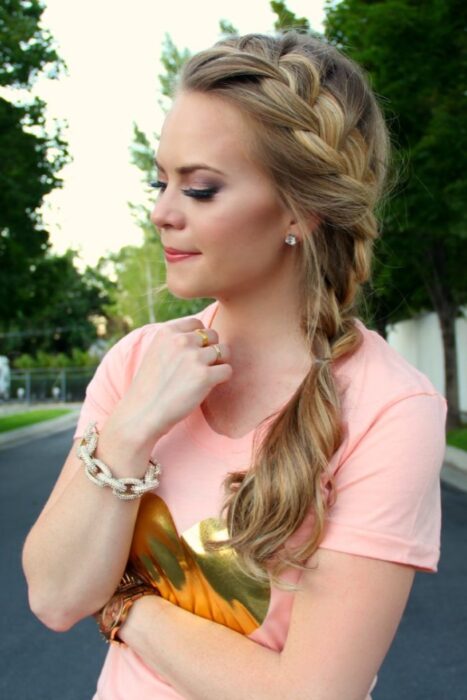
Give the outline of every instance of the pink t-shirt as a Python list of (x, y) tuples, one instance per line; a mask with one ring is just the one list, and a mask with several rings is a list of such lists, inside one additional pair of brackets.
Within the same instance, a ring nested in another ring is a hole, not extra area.
[[(330, 462), (338, 498), (329, 512), (322, 548), (401, 563), (426, 571), (438, 570), (441, 513), (439, 475), (445, 448), (444, 430), (447, 406), (445, 398), (435, 390), (428, 378), (403, 359), (383, 338), (357, 321), (364, 340), (355, 354), (338, 362), (333, 372), (341, 392), (345, 438)], [(131, 555), (132, 561), (146, 570), (168, 600), (239, 631), (265, 646), (278, 651), (285, 645), (295, 593), (267, 587), (248, 587), (235, 566), (235, 556), (206, 555), (202, 539), (222, 532), (220, 513), (223, 497), (222, 481), (228, 472), (247, 468), (251, 458), (254, 431), (236, 440), (212, 431), (199, 406), (155, 444), (152, 455), (164, 465), (160, 485), (155, 494), (147, 494), (141, 503)], [(129, 387), (145, 353), (161, 324), (149, 324), (128, 334), (106, 354), (88, 387), (74, 438), (81, 437), (89, 421), (96, 420), (99, 430)], [(179, 700), (183, 697), (141, 661), (129, 648), (111, 645), (99, 679), (95, 700)], [(196, 316), (209, 326), (218, 304), (214, 302)], [(291, 570), (283, 577), (290, 581), (299, 581), (299, 573)], [(306, 532), (308, 522), (304, 521), (298, 534)]]

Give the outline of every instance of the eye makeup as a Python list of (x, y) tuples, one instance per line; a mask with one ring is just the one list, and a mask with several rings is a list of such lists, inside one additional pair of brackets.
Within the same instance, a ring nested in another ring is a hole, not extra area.
[[(182, 188), (182, 192), (187, 196), (200, 200), (204, 200), (213, 198), (220, 188), (216, 186), (205, 188)], [(158, 189), (162, 192), (164, 192), (167, 186), (167, 183), (158, 180), (149, 183), (152, 188)]]

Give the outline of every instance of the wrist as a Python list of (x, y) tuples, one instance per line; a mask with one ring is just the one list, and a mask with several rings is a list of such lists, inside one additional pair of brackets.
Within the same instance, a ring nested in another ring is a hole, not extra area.
[(125, 642), (120, 633), (127, 620), (132, 609), (135, 604), (144, 597), (152, 596), (157, 596), (156, 590), (151, 586), (146, 583), (134, 572), (126, 571), (120, 583), (112, 597), (94, 617), (98, 624), (99, 630), (106, 641), (110, 643), (120, 644)]
[(141, 478), (147, 469), (151, 456), (151, 452), (155, 443), (147, 444), (134, 435), (128, 435), (122, 431), (118, 434), (105, 426), (99, 436), (99, 440), (96, 449), (96, 456), (108, 465), (117, 478), (134, 477)]
[(148, 466), (142, 478), (137, 477), (133, 474), (129, 476), (119, 477), (111, 467), (96, 455), (96, 449), (100, 438), (95, 421), (88, 424), (77, 450), (77, 455), (84, 465), (85, 474), (91, 482), (100, 487), (109, 487), (115, 496), (122, 500), (133, 500), (140, 497), (145, 493), (158, 487), (161, 468), (160, 464), (156, 461), (148, 459)]
[(131, 647), (135, 650), (141, 642), (144, 635), (143, 627), (149, 619), (152, 622), (154, 613), (156, 615), (157, 606), (165, 601), (155, 590), (152, 595), (146, 595), (135, 600), (128, 612), (125, 621), (120, 627), (118, 634), (118, 640), (124, 644)]
[(137, 423), (128, 420), (121, 422), (112, 416), (104, 425), (100, 434), (97, 450), (103, 454), (98, 456), (105, 461), (106, 457), (113, 464), (115, 469), (122, 472), (120, 476), (141, 475), (146, 469), (155, 445), (165, 433), (162, 429), (146, 428), (143, 421)]

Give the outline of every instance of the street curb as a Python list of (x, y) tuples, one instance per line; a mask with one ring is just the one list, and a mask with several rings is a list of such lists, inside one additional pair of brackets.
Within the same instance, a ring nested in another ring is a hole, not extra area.
[(458, 448), (447, 445), (446, 447), (444, 463), (441, 473), (441, 477), (442, 481), (467, 493), (467, 452)]
[(0, 433), (0, 450), (21, 444), (39, 438), (69, 429), (75, 426), (81, 409), (73, 409), (68, 414), (51, 419), (45, 420), (30, 426)]
[[(5, 432), (0, 434), (0, 450), (69, 429), (76, 425), (80, 411), (80, 407), (71, 410), (69, 414), (40, 422), (34, 425)], [(447, 445), (441, 475), (441, 481), (467, 493), (467, 452), (463, 450)]]
[(445, 455), (445, 462), (446, 462), (455, 466), (459, 469), (465, 471), (467, 475), (467, 451), (454, 447), (447, 445)]

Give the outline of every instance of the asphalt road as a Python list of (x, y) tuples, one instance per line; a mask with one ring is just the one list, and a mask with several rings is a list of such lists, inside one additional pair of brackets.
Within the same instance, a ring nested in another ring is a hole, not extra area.
[[(106, 650), (91, 619), (85, 620), (67, 633), (57, 634), (46, 629), (33, 616), (28, 609), (26, 587), (20, 564), (22, 543), (48, 495), (71, 444), (72, 431), (68, 430), (18, 446), (0, 450), (1, 493), (0, 498), (0, 523), (2, 562), (0, 571), (2, 598), (0, 649), (2, 668), (0, 675), (0, 695), (4, 698), (19, 700), (90, 700)], [(444, 518), (442, 556), (438, 575), (418, 574), (413, 591), (396, 639), (381, 670), (373, 700), (467, 700), (467, 494), (446, 486), (443, 490)]]

